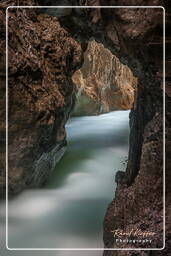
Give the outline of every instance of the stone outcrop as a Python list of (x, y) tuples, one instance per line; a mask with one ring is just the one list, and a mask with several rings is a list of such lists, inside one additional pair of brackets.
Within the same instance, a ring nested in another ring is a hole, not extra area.
[[(82, 51), (79, 43), (69, 36), (68, 32), (62, 27), (56, 17), (52, 17), (45, 14), (36, 14), (34, 10), (28, 9), (9, 9), (9, 26), (8, 57), (9, 61), (8, 66), (8, 124), (8, 152), (9, 156), (8, 161), (9, 176), (8, 174), (9, 193), (17, 193), (26, 187), (42, 185), (47, 179), (53, 169), (64, 153), (66, 146), (66, 142), (65, 123), (68, 118), (73, 105), (74, 96), (73, 91), (72, 75), (75, 70), (81, 66), (83, 58)], [(3, 106), (5, 102), (5, 67), (1, 69), (1, 79), (3, 87), (1, 88), (3, 99)], [(1, 25), (1, 32), (3, 32), (3, 36), (1, 44), (4, 49), (5, 41), (5, 28)], [(1, 184), (5, 184), (5, 172), (3, 171), (1, 175)], [(4, 145), (4, 136), (1, 140), (2, 145), (1, 149), (3, 154), (5, 152)], [(1, 127), (1, 134), (5, 135), (5, 123)], [(1, 14), (5, 24), (5, 14), (2, 10)], [(5, 48), (1, 57), (4, 64)], [(3, 110), (1, 120), (3, 119), (5, 110)]]
[(75, 72), (72, 78), (75, 84), (76, 98), (77, 96), (76, 105), (71, 115), (91, 115), (103, 113), (115, 110), (127, 110), (132, 108), (134, 100), (134, 96), (136, 91), (137, 79), (133, 75), (131, 71), (127, 66), (120, 63), (119, 59), (101, 44), (94, 41), (90, 41), (88, 45), (87, 49), (84, 55), (84, 62), (81, 68)]
[[(124, 228), (122, 229), (138, 228), (157, 232), (152, 244), (153, 247), (161, 248), (163, 239), (162, 235), (163, 183), (162, 177), (163, 173), (162, 166), (162, 159), (163, 155), (162, 148), (162, 133), (163, 107), (162, 60), (163, 56), (162, 45), (162, 35), (163, 9), (151, 9), (132, 8), (94, 9), (82, 8), (80, 9), (73, 9), (72, 12), (59, 18), (59, 23), (55, 18), (45, 17), (58, 23), (61, 29), (69, 32), (68, 42), (72, 38), (73, 42), (79, 47), (78, 41), (84, 51), (85, 46), (92, 38), (101, 43), (120, 59), (122, 63), (128, 66), (136, 77), (138, 77), (137, 96), (134, 108), (131, 112), (130, 123), (131, 134), (130, 135), (130, 145), (128, 163), (126, 172), (119, 180), (115, 197), (108, 209), (105, 217), (104, 226), (104, 243), (105, 247), (114, 247), (118, 246), (114, 241), (111, 233), (111, 229)], [(168, 185), (166, 192), (166, 204), (167, 208), (166, 223), (166, 249), (162, 251), (105, 251), (104, 256), (125, 255), (146, 255), (169, 255), (170, 251), (170, 219), (171, 191)], [(76, 69), (80, 68), (81, 65), (80, 56), (75, 63), (73, 51), (61, 55), (69, 57), (64, 60), (64, 67), (66, 74), (57, 87), (62, 94), (69, 85), (72, 85), (71, 78), (69, 84), (66, 82)], [(40, 132), (42, 139), (43, 149), (37, 152), (36, 155), (40, 156), (45, 152), (49, 152), (45, 145), (53, 145), (44, 135), (39, 125), (35, 130), (32, 122), (27, 125), (27, 132), (29, 127), (32, 139), (35, 131)], [(65, 113), (70, 111), (61, 103), (61, 108), (51, 108), (61, 117), (56, 119), (56, 126), (59, 129), (54, 130), (58, 133), (64, 125)], [(170, 109), (167, 107), (166, 116), (166, 155), (170, 156)], [(11, 144), (15, 142), (15, 149), (19, 150), (22, 145), (34, 152), (32, 147), (29, 146), (30, 141), (19, 139), (17, 144), (18, 133), (12, 132)], [(164, 5), (163, 1), (155, 0), (150, 0), (146, 1), (140, 0), (129, 0), (126, 5)], [(104, 5), (107, 3), (102, 0), (89, 0), (85, 1), (79, 0), (68, 1), (74, 5)], [(170, 103), (170, 73), (169, 68), (166, 71), (166, 104)], [(15, 80), (21, 89), (21, 82), (19, 78), (21, 74), (12, 69), (10, 80), (11, 85), (15, 85)], [(28, 79), (26, 84), (31, 86), (33, 82), (29, 80), (41, 76), (35, 73), (34, 64), (26, 66), (31, 66), (31, 72), (34, 71), (30, 77), (25, 72), (23, 77)], [(170, 15), (166, 13), (167, 35), (167, 46), (170, 46)], [(168, 169), (170, 166), (169, 158), (166, 162), (166, 182), (170, 185), (171, 179)], [(125, 1), (108, 0), (108, 5), (124, 5)], [(24, 94), (17, 96), (18, 92), (13, 90), (13, 98), (22, 100)], [(63, 97), (71, 100), (72, 87)], [(4, 44), (4, 27), (1, 26), (3, 39), (1, 43), (3, 50)], [(170, 52), (168, 52), (166, 60), (168, 67), (170, 64)], [(33, 24), (36, 18), (30, 11), (31, 18), (27, 16), (27, 21), (33, 18)], [(18, 109), (13, 108), (11, 117), (17, 114)], [(42, 126), (43, 130), (46, 135), (48, 129), (48, 125)], [(46, 110), (46, 100), (42, 100), (42, 108)], [(31, 94), (35, 91), (28, 86), (27, 92)], [(58, 2), (48, 0), (48, 3), (53, 5), (58, 4)], [(27, 169), (27, 177), (32, 173), (32, 169)], [(54, 78), (47, 81), (47, 87), (52, 81)], [(46, 29), (50, 29), (51, 22), (49, 22)], [(58, 105), (58, 97), (53, 100)], [(43, 5), (43, 1), (39, 0), (37, 3)], [(167, 3), (165, 7), (170, 8), (170, 3)], [(4, 72), (0, 77), (4, 81)], [(22, 125), (18, 122), (18, 131)], [(73, 67), (71, 72), (66, 67)], [(11, 4), (10, 1), (1, 1)], [(63, 52), (63, 46), (59, 49)], [(42, 83), (40, 90), (44, 88)], [(22, 89), (26, 91), (24, 84)], [(1, 133), (4, 134), (4, 126)], [(68, 44), (67, 50), (71, 49)], [(28, 52), (29, 47), (24, 50)], [(47, 52), (51, 54), (50, 48)], [(25, 63), (25, 59), (23, 61), (18, 63)], [(26, 117), (23, 122), (28, 121)], [(45, 116), (42, 112), (42, 119)], [(56, 16), (55, 11), (52, 16)], [(15, 20), (11, 18), (11, 23)], [(59, 142), (55, 141), (55, 146)], [(42, 55), (37, 57), (39, 60)], [(1, 116), (3, 119), (4, 111)], [(14, 74), (17, 79), (14, 80)], [(44, 75), (45, 71), (41, 70)], [(22, 12), (18, 11), (18, 15)], [(14, 45), (10, 47), (14, 49)], [(69, 66), (65, 64), (69, 62)], [(3, 93), (5, 89), (1, 89)]]

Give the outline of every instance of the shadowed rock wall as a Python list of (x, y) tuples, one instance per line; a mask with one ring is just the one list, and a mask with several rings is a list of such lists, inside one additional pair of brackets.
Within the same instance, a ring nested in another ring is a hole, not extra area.
[[(66, 145), (65, 123), (68, 118), (73, 105), (74, 96), (73, 89), (72, 75), (75, 70), (81, 66), (83, 58), (82, 51), (79, 43), (69, 36), (68, 32), (61, 26), (56, 17), (52, 17), (45, 14), (37, 15), (33, 9), (9, 9), (9, 26), (8, 57), (9, 61), (8, 70), (9, 75), (8, 82), (8, 111), (9, 129), (8, 140), (9, 166), (9, 193), (16, 193), (29, 186), (40, 186), (45, 182), (53, 169), (64, 153)], [(3, 67), (1, 73), (1, 77), (3, 94), (3, 105), (5, 100), (4, 87), (5, 68)], [(4, 49), (5, 41), (5, 27), (1, 26), (3, 33), (2, 44)], [(1, 183), (3, 187), (5, 177), (4, 170), (1, 175)], [(1, 129), (2, 134), (5, 134), (5, 126), (3, 122)], [(5, 54), (5, 48), (1, 58), (4, 62)], [(5, 12), (1, 11), (3, 20), (5, 20)], [(4, 109), (1, 117), (1, 121), (4, 117)], [(4, 142), (4, 137), (1, 137), (2, 143)], [(4, 143), (2, 153), (5, 152)]]

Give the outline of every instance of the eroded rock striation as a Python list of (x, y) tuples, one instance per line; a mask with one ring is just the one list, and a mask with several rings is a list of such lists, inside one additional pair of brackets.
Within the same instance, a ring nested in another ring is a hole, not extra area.
[(75, 89), (77, 97), (76, 105), (71, 115), (91, 115), (103, 113), (115, 110), (127, 110), (132, 108), (137, 84), (137, 79), (133, 75), (131, 71), (127, 66), (120, 63), (119, 59), (101, 44), (94, 41), (90, 41), (88, 45), (87, 49), (84, 55), (84, 62), (81, 68), (75, 72), (72, 78), (75, 84)]

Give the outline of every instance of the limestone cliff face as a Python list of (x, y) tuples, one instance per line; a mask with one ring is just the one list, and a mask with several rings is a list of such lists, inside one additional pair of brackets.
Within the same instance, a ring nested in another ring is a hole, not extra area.
[(73, 77), (72, 77), (76, 87), (77, 100), (73, 115), (89, 115), (103, 113), (114, 110), (124, 110), (131, 109), (133, 105), (135, 92), (137, 83), (137, 79), (133, 75), (131, 71), (127, 66), (120, 63), (119, 59), (115, 56), (107, 49), (101, 44), (94, 41), (88, 42), (88, 47), (84, 55), (84, 62), (82, 67), (74, 73)]

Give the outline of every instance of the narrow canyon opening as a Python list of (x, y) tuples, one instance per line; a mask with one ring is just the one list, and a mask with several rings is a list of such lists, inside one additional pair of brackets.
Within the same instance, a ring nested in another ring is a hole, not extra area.
[[(13, 248), (118, 248), (140, 247), (139, 243), (134, 244), (117, 242), (111, 231), (114, 229), (155, 231), (155, 236), (151, 243), (141, 244), (142, 248), (162, 248), (163, 224), (163, 182), (162, 178), (163, 168), (162, 132), (163, 104), (162, 65), (163, 13), (162, 8), (88, 8), (87, 3), (92, 1), (67, 1), (79, 4), (80, 8), (59, 8), (39, 10), (35, 8), (8, 8), (8, 66), (7, 91), (8, 133), (7, 142), (8, 152), (7, 193), (9, 197), (8, 208), (8, 247)], [(30, 0), (3, 0), (0, 4), (2, 8), (0, 18), (3, 24), (0, 28), (2, 40), (1, 68), (2, 94), (1, 99), (2, 105), (6, 105), (5, 88), (5, 39), (5, 8), (11, 4), (36, 5), (44, 2), (53, 5), (52, 1)], [(4, 156), (6, 151), (5, 144), (5, 109), (0, 114), (1, 123), (1, 165), (0, 187), (3, 194), (6, 188)], [(5, 201), (2, 200), (3, 207), (2, 216), (2, 227), (5, 222)], [(109, 253), (105, 250), (104, 255), (122, 255), (119, 251)], [(102, 255), (102, 251), (97, 251), (97, 256)], [(103, 5), (105, 1), (96, 1)], [(111, 5), (117, 1), (110, 0)], [(3, 255), (9, 255), (7, 251)]]
[[(137, 80), (127, 66), (122, 64), (119, 59), (101, 44), (93, 40), (88, 43), (87, 49), (84, 54), (84, 61), (82, 67), (73, 74), (72, 79), (74, 83), (73, 98), (74, 102), (70, 117), (66, 124), (67, 144), (67, 149), (63, 156), (57, 164), (54, 171), (49, 178), (44, 188), (37, 190), (30, 190), (26, 191), (11, 203), (9, 209), (10, 218), (9, 221), (9, 243), (11, 247), (17, 247), (21, 246), (21, 240), (23, 247), (30, 247), (34, 245), (41, 248), (45, 243), (48, 248), (103, 248), (103, 223), (105, 214), (108, 206), (114, 196), (116, 187), (115, 176), (117, 171), (125, 171), (128, 157), (129, 137), (129, 116), (130, 110), (133, 106), (136, 93), (137, 84)], [(48, 234), (52, 233), (49, 239), (44, 235), (44, 229)], [(40, 218), (34, 223), (35, 216), (41, 214)], [(23, 216), (31, 221), (31, 224), (22, 219)], [(37, 234), (36, 239), (32, 240), (32, 233)], [(18, 209), (17, 216), (14, 210)], [(17, 219), (20, 220), (18, 226)], [(31, 205), (32, 211), (29, 210)]]

